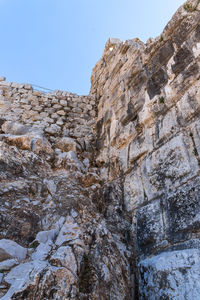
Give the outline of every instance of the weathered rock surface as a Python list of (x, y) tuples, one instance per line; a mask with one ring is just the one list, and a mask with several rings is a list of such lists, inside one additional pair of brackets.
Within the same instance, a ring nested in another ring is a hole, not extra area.
[[(131, 296), (130, 261), (131, 255), (130, 246), (124, 241), (123, 234), (124, 230), (129, 230), (130, 224), (121, 217), (120, 221), (124, 228), (116, 230), (114, 236), (100, 211), (98, 200), (95, 196), (103, 183), (98, 170), (93, 164), (91, 153), (84, 152), (80, 146), (77, 153), (67, 149), (60, 149), (48, 140), (51, 151), (42, 151), (37, 152), (32, 149), (24, 149), (18, 144), (11, 144), (5, 138), (1, 142), (1, 161), (0, 165), (1, 179), (0, 185), (1, 201), (1, 211), (0, 226), (1, 230), (0, 249), (1, 260), (0, 264), (1, 276), (0, 296), (2, 300), (10, 299), (84, 299), (89, 297), (93, 299), (105, 299), (109, 294), (114, 298), (126, 298), (127, 293)], [(71, 138), (66, 141), (76, 146), (76, 141)], [(29, 128), (28, 137), (33, 128)], [(17, 123), (16, 130), (21, 126)], [(9, 132), (10, 137), (15, 132)], [(60, 142), (63, 143), (62, 136)], [(104, 204), (104, 209), (108, 206)]]
[(6, 82), (4, 77), (0, 78), (0, 280), (0, 298), (4, 300), (15, 299), (40, 300), (55, 299), (64, 300), (68, 299), (115, 300), (142, 299), (154, 300), (167, 299), (200, 299), (200, 202), (200, 74), (200, 1), (191, 0), (182, 5), (157, 39), (148, 39), (146, 45), (137, 38), (123, 42), (118, 39), (109, 39), (102, 56), (92, 72), (90, 96), (82, 96), (60, 91), (46, 94), (35, 90), (29, 85)]
[(0, 261), (6, 260), (4, 259), (7, 258), (15, 258), (21, 261), (25, 259), (27, 254), (27, 249), (24, 248), (19, 245), (15, 242), (11, 240), (3, 239), (1, 239), (0, 242)]
[(200, 254), (199, 250), (195, 249), (191, 249), (189, 250), (175, 251), (163, 253), (152, 258), (148, 258), (140, 262), (139, 266), (140, 274), (139, 287), (140, 285), (140, 299), (175, 299), (179, 300), (186, 299), (199, 299), (200, 291), (200, 284), (199, 280), (200, 276)]
[[(177, 259), (177, 274), (182, 267), (183, 262), (194, 249), (199, 249), (200, 214), (199, 209), (200, 192), (199, 187), (199, 144), (199, 93), (199, 70), (200, 64), (199, 39), (200, 5), (199, 1), (187, 1), (176, 13), (167, 25), (159, 38), (149, 40), (146, 44), (137, 39), (123, 42), (117, 39), (110, 39), (107, 43), (102, 57), (93, 70), (91, 92), (96, 96), (98, 107), (96, 130), (97, 138), (97, 164), (110, 182), (113, 182), (120, 177), (123, 183), (124, 208), (132, 218), (132, 243), (135, 260), (135, 266), (138, 270), (140, 299), (200, 299), (198, 284), (194, 289), (199, 272), (186, 272), (190, 278), (174, 275), (173, 266), (166, 261), (167, 272), (163, 271), (162, 279), (158, 275), (159, 269), (153, 265), (157, 258), (167, 256), (161, 253), (182, 250), (183, 259)], [(141, 269), (142, 262), (147, 262), (145, 271)], [(169, 288), (162, 288), (160, 281)], [(177, 285), (172, 287), (173, 279)]]

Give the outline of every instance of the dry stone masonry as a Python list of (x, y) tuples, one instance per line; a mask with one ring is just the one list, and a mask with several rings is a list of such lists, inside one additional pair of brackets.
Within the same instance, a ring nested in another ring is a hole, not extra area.
[(90, 95), (81, 96), (61, 91), (46, 93), (34, 90), (31, 85), (6, 82), (4, 77), (0, 79), (0, 293), (1, 300), (17, 299), (38, 300), (44, 299), (137, 300), (153, 300), (168, 299), (183, 300), (200, 299), (200, 94), (200, 1), (190, 0), (180, 7), (158, 38), (148, 40), (146, 44), (137, 39), (122, 41), (110, 38), (107, 43), (102, 57), (92, 71)]
[(44, 131), (50, 141), (54, 143), (56, 141), (56, 137), (75, 137), (83, 147), (87, 147), (89, 145), (84, 145), (85, 137), (86, 135), (89, 140), (93, 141), (93, 135), (92, 128), (95, 123), (94, 119), (96, 115), (96, 104), (92, 95), (86, 96), (80, 96), (71, 93), (60, 91), (56, 91), (53, 93), (45, 93), (41, 91), (34, 90), (32, 86), (28, 84), (20, 84), (8, 82), (3, 79), (0, 83), (1, 94), (0, 95), (0, 116), (2, 125), (5, 120), (11, 122), (17, 122), (33, 128)]

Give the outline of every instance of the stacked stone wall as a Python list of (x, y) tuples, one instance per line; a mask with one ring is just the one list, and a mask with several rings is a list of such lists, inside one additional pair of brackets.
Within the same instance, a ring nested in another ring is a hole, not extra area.
[(58, 90), (51, 93), (45, 93), (42, 91), (34, 90), (30, 84), (21, 84), (8, 82), (3, 79), (0, 83), (0, 116), (2, 125), (6, 121), (18, 122), (31, 127), (40, 129), (44, 131), (50, 142), (54, 143), (57, 137), (68, 136), (74, 138), (83, 146), (85, 142), (85, 137), (87, 137), (87, 141), (92, 142), (94, 138), (92, 129), (95, 123), (96, 109), (96, 105), (93, 96), (79, 96), (75, 94)]

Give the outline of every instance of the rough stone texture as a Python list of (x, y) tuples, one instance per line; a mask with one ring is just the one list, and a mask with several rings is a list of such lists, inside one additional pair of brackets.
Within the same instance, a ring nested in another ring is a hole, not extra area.
[[(0, 80), (0, 123), (1, 129), (5, 134), (18, 135), (25, 135), (31, 131), (36, 132), (46, 132), (46, 138), (50, 140), (50, 136), (61, 137), (76, 138), (82, 145), (84, 149), (85, 146), (84, 141), (84, 137), (87, 136), (87, 140), (93, 144), (94, 138), (91, 123), (91, 118), (95, 117), (96, 113), (96, 104), (92, 95), (84, 96), (80, 96), (71, 93), (60, 91), (56, 91), (51, 94), (33, 90), (32, 86), (23, 84), (17, 84)], [(74, 111), (74, 107), (78, 107), (78, 110)]]
[[(156, 260), (157, 254), (162, 252), (182, 249), (183, 260), (196, 244), (192, 239), (199, 240), (200, 225), (199, 202), (200, 198), (199, 183), (200, 145), (199, 132), (199, 93), (200, 41), (199, 36), (200, 8), (199, 1), (188, 1), (179, 8), (160, 36), (155, 39), (149, 39), (145, 45), (138, 39), (124, 41), (110, 39), (107, 43), (102, 57), (93, 69), (91, 93), (95, 95), (98, 107), (96, 129), (97, 141), (96, 145), (97, 149), (96, 160), (101, 172), (110, 184), (120, 177), (123, 183), (124, 207), (132, 218), (132, 247), (135, 267), (139, 266), (136, 275), (136, 283), (139, 275), (139, 290), (141, 299), (200, 299), (200, 292), (198, 286), (192, 291), (196, 278), (200, 279), (198, 272), (190, 271), (184, 280), (181, 276), (173, 278), (173, 267), (166, 262), (167, 273), (163, 270), (163, 284), (170, 285), (167, 278), (167, 274), (177, 281), (177, 285), (172, 293), (160, 285), (156, 268), (150, 266)], [(145, 258), (148, 262), (142, 276), (140, 266)], [(177, 269), (182, 266), (181, 260), (177, 260)], [(188, 275), (188, 285), (184, 288), (184, 284), (187, 280)], [(178, 295), (182, 286), (182, 294)]]
[[(120, 194), (118, 198), (110, 198), (109, 203), (103, 202), (103, 211), (96, 195), (101, 188), (102, 182), (98, 169), (94, 166), (93, 153), (79, 148), (77, 153), (70, 151), (66, 152), (54, 147), (54, 143), (48, 141), (51, 152), (43, 151), (35, 152), (33, 148), (29, 149), (23, 149), (20, 144), (11, 144), (4, 138), (1, 142), (0, 170), (1, 180), (0, 184), (1, 206), (0, 230), (1, 234), (0, 244), (5, 245), (1, 254), (2, 262), (0, 266), (3, 273), (1, 280), (0, 295), (2, 299), (81, 299), (89, 298), (94, 299), (106, 299), (109, 294), (112, 298), (125, 299), (131, 295), (132, 287), (130, 276), (131, 247), (124, 237), (123, 233), (129, 230), (130, 224), (120, 216), (118, 228), (112, 234), (113, 220), (110, 216), (107, 223), (103, 216), (109, 204), (109, 209), (117, 209), (117, 205), (121, 205), (121, 190), (115, 192)], [(28, 255), (21, 261), (14, 261), (19, 256), (15, 253), (7, 255), (11, 242), (15, 246), (14, 250), (21, 249)], [(72, 145), (77, 144), (71, 139)], [(30, 127), (28, 132), (33, 132)], [(31, 135), (27, 133), (27, 138)]]
[(25, 259), (27, 254), (27, 249), (24, 248), (19, 245), (15, 242), (11, 240), (3, 239), (1, 239), (0, 242), (0, 261), (6, 260), (4, 259), (7, 258), (15, 258), (21, 261)]
[(200, 284), (199, 280), (200, 274), (200, 254), (199, 250), (195, 249), (191, 249), (189, 250), (166, 252), (140, 262), (139, 267), (140, 273), (140, 277), (139, 281), (140, 285), (140, 299), (147, 299), (151, 300), (162, 299), (175, 299), (179, 300), (186, 299), (199, 299), (200, 291)]
[(47, 94), (33, 89), (31, 85), (6, 82), (4, 77), (0, 78), (0, 194), (1, 198), (0, 215), (0, 296), (2, 300), (17, 299), (60, 299), (122, 300), (135, 299), (200, 299), (199, 275), (200, 233), (200, 184), (199, 180), (200, 170), (200, 90), (199, 86), (200, 50), (200, 2), (191, 0), (182, 5), (157, 39), (148, 39), (146, 45), (138, 39), (123, 41), (112, 38), (108, 40), (103, 55), (92, 72), (90, 96), (81, 96), (61, 91)]

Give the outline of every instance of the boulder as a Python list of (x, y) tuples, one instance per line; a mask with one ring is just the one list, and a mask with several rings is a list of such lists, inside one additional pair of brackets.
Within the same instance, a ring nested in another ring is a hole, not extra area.
[(56, 125), (57, 124), (52, 124), (51, 126), (46, 128), (45, 131), (47, 133), (50, 135), (51, 135), (55, 136), (59, 134), (61, 130), (60, 126)]
[(9, 144), (21, 149), (24, 150), (32, 151), (38, 154), (42, 151), (50, 154), (54, 151), (51, 148), (51, 146), (47, 140), (43, 135), (43, 131), (40, 130), (40, 129), (25, 125), (22, 124), (18, 122), (5, 121), (7, 122), (4, 122), (2, 126), (1, 125), (2, 130), (5, 134), (3, 137), (4, 141)]
[(20, 149), (25, 150), (32, 151), (37, 154), (38, 154), (42, 151), (46, 153), (51, 154), (53, 151), (50, 144), (49, 143), (46, 139), (40, 136), (36, 136), (27, 134), (28, 135), (22, 135), (16, 136), (18, 135), (12, 135), (4, 136), (4, 141), (9, 144), (15, 146)]
[(6, 134), (17, 135), (24, 135), (31, 131), (31, 126), (24, 125), (18, 122), (6, 121), (2, 126), (2, 131), (6, 133)]
[(73, 151), (76, 152), (80, 152), (81, 150), (81, 146), (72, 138), (68, 137), (64, 137), (62, 138), (57, 140), (56, 145), (55, 143), (55, 147), (59, 149), (63, 152)]

